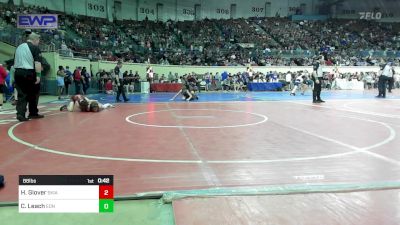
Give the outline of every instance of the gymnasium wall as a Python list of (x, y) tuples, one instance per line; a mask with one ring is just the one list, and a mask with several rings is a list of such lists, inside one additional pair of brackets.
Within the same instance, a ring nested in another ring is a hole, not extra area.
[(78, 66), (85, 67), (86, 67), (89, 72), (90, 70), (91, 63), (88, 59), (72, 58), (74, 59), (70, 58), (59, 57), (58, 61), (57, 62), (57, 68), (58, 70), (58, 66), (62, 65), (65, 69), (68, 65), (72, 73)]
[(379, 20), (383, 22), (400, 22), (400, 1), (396, 0), (363, 0), (361, 5), (359, 0), (346, 0), (334, 9), (336, 16), (333, 17), (341, 18), (354, 19), (359, 19), (361, 15), (359, 14), (362, 12), (369, 12), (373, 13), (371, 20), (376, 18), (379, 12), (381, 18)]
[[(160, 77), (163, 73), (166, 77), (171, 71), (174, 75), (176, 72), (179, 76), (190, 73), (194, 72), (197, 74), (205, 74), (206, 72), (210, 72), (214, 74), (217, 72), (221, 73), (226, 71), (226, 72), (234, 74), (240, 72), (247, 71), (245, 66), (224, 67), (226, 66), (211, 67), (207, 66), (189, 66), (167, 65), (151, 65), (155, 73), (159, 74)], [(259, 71), (265, 73), (272, 71), (282, 72), (293, 71), (297, 71), (306, 69), (311, 71), (313, 67), (277, 67), (273, 66), (271, 67), (252, 67), (254, 71)], [(133, 64), (125, 63), (121, 70), (124, 71), (122, 72), (132, 70), (134, 74), (136, 70), (144, 80), (146, 73), (146, 68), (150, 65), (144, 64)], [(107, 71), (113, 70), (116, 65), (116, 62), (99, 62), (99, 69), (104, 69)]]
[[(57, 53), (51, 52), (42, 53), (52, 68), (46, 78), (47, 80), (46, 88), (49, 94), (56, 94), (56, 73), (60, 64), (64, 67), (69, 66), (72, 72), (77, 66), (85, 67), (95, 75), (100, 70), (105, 70), (108, 72), (116, 67), (116, 62), (101, 61), (97, 62), (91, 62), (86, 59), (62, 57)], [(170, 71), (174, 76), (176, 72), (180, 76), (185, 74), (194, 72), (197, 74), (205, 74), (206, 72), (210, 72), (214, 74), (217, 72), (221, 73), (226, 71), (226, 72), (234, 74), (238, 72), (246, 71), (246, 66), (224, 67), (190, 66), (162, 65), (151, 65), (155, 73), (159, 74), (160, 77), (163, 73), (167, 77)], [(261, 67), (255, 66), (257, 67), (252, 67), (254, 71), (259, 71), (265, 73), (272, 71), (280, 72), (284, 73), (289, 71), (294, 72), (302, 70), (313, 71), (311, 66), (300, 67), (296, 66), (291, 67), (279, 66)], [(348, 66), (344, 67), (338, 67), (340, 73), (353, 72), (375, 72), (379, 71), (379, 67), (369, 66)], [(132, 70), (134, 74), (137, 70), (143, 80), (145, 80), (147, 64), (140, 64), (124, 63), (122, 69), (123, 72)], [(14, 49), (9, 48), (8, 55), (4, 54), (3, 51), (8, 48), (3, 48), (4, 43), (0, 43), (0, 59), (7, 59), (11, 58), (9, 54), (11, 50), (14, 55)], [(323, 71), (330, 72), (335, 68), (333, 67), (323, 67)], [(400, 73), (400, 66), (394, 69)]]
[[(84, 15), (111, 19), (115, 13), (117, 19), (126, 19), (143, 20), (147, 17), (150, 21), (158, 19), (164, 21), (169, 19), (174, 20), (194, 20), (196, 10), (194, 5), (198, 5), (198, 19), (211, 18), (219, 19), (226, 18), (240, 18), (272, 16), (278, 15), (283, 16), (289, 16), (295, 13), (302, 3), (306, 6), (303, 8), (305, 14), (310, 15), (314, 13), (317, 8), (318, 1), (314, 0), (249, 0), (245, 1), (237, 0), (141, 0), (59, 0), (55, 1), (41, 0), (23, 0), (24, 5), (33, 5), (47, 7), (52, 10), (64, 12), (72, 14)], [(19, 5), (21, 0), (14, 0), (15, 4)], [(9, 0), (0, 0), (2, 2), (6, 2)]]
[[(55, 79), (58, 66), (61, 65), (65, 67), (69, 66), (72, 71), (78, 66), (85, 67), (90, 70), (95, 74), (100, 70), (105, 70), (108, 72), (116, 67), (116, 62), (103, 61), (95, 62), (91, 62), (87, 59), (63, 57), (54, 52), (47, 52), (42, 54), (51, 66), (50, 74), (49, 72), (48, 79)], [(225, 71), (234, 74), (234, 73), (246, 71), (246, 66), (234, 66), (228, 67), (220, 66), (216, 67), (202, 66), (189, 66), (167, 65), (151, 65), (155, 73), (161, 75), (163, 74), (167, 76), (169, 72), (176, 73), (180, 76), (185, 74), (194, 72), (198, 74), (203, 74), (207, 72), (210, 72), (214, 74), (217, 72), (221, 73)], [(255, 71), (266, 73), (270, 71), (283, 72), (304, 70), (313, 71), (311, 66), (300, 67), (298, 66), (276, 66), (262, 67), (256, 66), (251, 68)], [(123, 63), (122, 72), (132, 70), (134, 74), (137, 70), (143, 80), (146, 77), (146, 68), (150, 65), (146, 64)], [(340, 72), (353, 72), (351, 73), (362, 72), (379, 71), (379, 67), (369, 66), (347, 66), (345, 67), (338, 67)], [(15, 47), (10, 46), (4, 43), (0, 42), (0, 63), (13, 57), (15, 51)], [(324, 67), (324, 71), (330, 72), (335, 67)], [(400, 67), (395, 70), (400, 71)]]
[[(143, 20), (147, 17), (150, 20), (160, 20), (165, 21), (169, 19), (174, 20), (194, 20), (196, 11), (195, 5), (198, 5), (197, 17), (200, 19), (209, 18), (217, 19), (258, 17), (288, 16), (295, 14), (297, 9), (302, 9), (304, 15), (315, 15), (319, 14), (319, 9), (323, 1), (311, 0), (248, 0), (244, 1), (236, 0), (133, 0), (59, 0), (55, 1), (41, 0), (14, 0), (14, 3), (18, 5), (22, 2), (26, 5), (31, 5), (44, 6), (50, 9), (73, 14), (86, 15), (96, 17), (107, 18), (111, 21), (114, 17), (120, 20), (124, 19)], [(378, 12), (382, 14), (381, 22), (400, 22), (400, 1), (396, 0), (364, 0), (361, 5), (359, 0), (347, 0), (335, 6), (331, 6), (330, 11), (334, 18), (339, 18), (360, 19), (360, 12)], [(0, 0), (0, 2), (8, 2), (8, 0)]]
[[(167, 65), (151, 65), (154, 71), (154, 72), (160, 75), (164, 74), (166, 77), (171, 71), (173, 75), (177, 72), (179, 76), (189, 73), (205, 74), (206, 72), (210, 72), (214, 74), (217, 72), (221, 73), (226, 71), (226, 72), (234, 74), (240, 72), (246, 71), (246, 66), (235, 66), (227, 67), (221, 66), (217, 67), (201, 66), (189, 66)], [(116, 67), (116, 62), (103, 61), (95, 62), (91, 62), (85, 59), (71, 58), (67, 58), (55, 56), (59, 58), (56, 61), (56, 66), (61, 65), (65, 66), (68, 65), (72, 70), (78, 66), (85, 66), (88, 68), (92, 67), (92, 71), (95, 75), (100, 70), (105, 70), (108, 72)], [(267, 73), (270, 71), (282, 72), (283, 73), (290, 71), (294, 72), (302, 70), (312, 71), (312, 66), (306, 66), (302, 67), (298, 66), (272, 66), (266, 67), (257, 66), (253, 67), (253, 70), (258, 72)], [(143, 64), (123, 63), (122, 72), (133, 70), (133, 73), (138, 72), (142, 79), (145, 79), (146, 73), (146, 69), (150, 65), (147, 64)], [(343, 73), (349, 72), (353, 73), (358, 72), (375, 72), (379, 71), (379, 67), (369, 66), (346, 66), (344, 67), (338, 67), (339, 71)], [(323, 67), (323, 70), (330, 73), (334, 67)]]
[(7, 60), (12, 59), (14, 57), (15, 47), (10, 45), (3, 42), (0, 42), (0, 64), (2, 64)]

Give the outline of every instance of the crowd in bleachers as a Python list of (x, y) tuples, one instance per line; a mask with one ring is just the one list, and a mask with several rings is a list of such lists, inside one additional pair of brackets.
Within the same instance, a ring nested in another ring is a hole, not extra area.
[[(305, 65), (311, 65), (313, 56), (322, 52), (325, 56), (327, 65), (378, 65), (387, 59), (400, 57), (400, 44), (399, 23), (379, 23), (375, 21), (335, 19), (324, 21), (292, 21), (287, 18), (258, 18), (242, 19), (187, 21), (173, 21), (161, 22), (145, 20), (141, 21), (118, 21), (110, 22), (106, 19), (66, 14), (58, 12), (59, 16), (59, 29), (41, 31), (43, 42), (60, 50), (61, 55), (86, 57), (92, 60), (121, 60), (126, 62), (183, 65), (276, 65), (282, 66)], [(45, 8), (32, 6), (25, 7), (3, 4), (0, 10), (0, 24), (4, 32), (16, 26), (16, 15), (22, 13), (45, 13), (52, 12)]]
[[(185, 85), (190, 77), (190, 85), (195, 92), (200, 91), (232, 91), (236, 92), (243, 91), (247, 91), (249, 83), (264, 83), (271, 82), (282, 83), (282, 89), (277, 90), (292, 90), (299, 76), (305, 82), (307, 89), (312, 87), (311, 74), (305, 70), (281, 72), (264, 70), (256, 71), (249, 67), (247, 69), (237, 73), (230, 73), (226, 71), (221, 73), (214, 73), (208, 72), (203, 74), (199, 74), (194, 72), (186, 74), (180, 76), (176, 73), (160, 74), (154, 71), (154, 75), (151, 79), (148, 73), (146, 77), (136, 71), (128, 70), (121, 71), (123, 74), (123, 88), (126, 93), (141, 92), (141, 81), (149, 81), (152, 83), (175, 83)], [(115, 78), (114, 70), (107, 71), (103, 69), (96, 73), (92, 72), (91, 68), (80, 67), (72, 68), (60, 66), (57, 72), (57, 80), (59, 91), (59, 98), (61, 99), (63, 95), (79, 94), (98, 93), (115, 94), (118, 88)], [(328, 89), (342, 89), (338, 82), (355, 82), (367, 89), (377, 88), (379, 77), (377, 72), (357, 72), (353, 73), (345, 72), (336, 72), (334, 68), (332, 72), (324, 72), (324, 77), (322, 83), (322, 87)], [(396, 88), (400, 88), (400, 74), (397, 70), (390, 84), (391, 89)]]
[[(140, 82), (145, 81), (150, 81), (153, 83), (178, 83), (184, 85), (189, 77), (196, 91), (246, 91), (249, 83), (279, 82), (283, 84), (282, 90), (291, 90), (294, 86), (298, 77), (301, 77), (308, 87), (312, 87), (311, 74), (305, 70), (286, 72), (267, 71), (263, 72), (259, 71), (254, 71), (250, 68), (246, 69), (248, 70), (232, 74), (228, 72), (198, 74), (194, 72), (181, 75), (169, 73), (170, 74), (159, 74), (155, 72), (151, 80), (149, 76), (143, 77), (136, 71), (129, 70), (123, 71), (123, 79), (124, 91), (127, 93), (140, 92)], [(95, 74), (91, 74), (91, 71), (85, 68), (78, 67), (74, 70), (66, 69), (68, 76), (65, 77), (66, 94), (77, 93), (87, 93), (88, 88), (92, 88), (93, 91), (109, 94), (115, 94), (117, 90), (117, 85), (115, 82), (115, 77), (114, 70), (107, 71), (101, 70)], [(337, 81), (342, 80), (350, 83), (350, 81), (363, 83), (365, 89), (377, 88), (379, 76), (377, 72), (361, 72), (349, 73), (351, 72), (339, 73), (334, 71), (330, 72), (324, 72), (323, 88), (330, 89), (341, 89)], [(392, 88), (400, 88), (400, 73), (395, 73)], [(67, 84), (75, 86), (74, 91), (71, 87), (69, 92)], [(75, 77), (76, 73), (80, 74), (79, 78)]]

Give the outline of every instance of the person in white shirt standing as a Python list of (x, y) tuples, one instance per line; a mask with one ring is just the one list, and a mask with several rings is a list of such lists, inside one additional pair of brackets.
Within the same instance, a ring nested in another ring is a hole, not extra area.
[(149, 81), (150, 88), (150, 92), (154, 92), (153, 91), (151, 87), (152, 82), (153, 84), (154, 78), (154, 72), (152, 67), (150, 65), (146, 70), (147, 78), (148, 83)]
[(337, 81), (337, 80), (339, 77), (340, 75), (339, 70), (335, 65), (335, 68), (333, 70), (333, 74), (332, 78), (331, 89), (336, 90), (338, 88)]
[(291, 83), (292, 85), (292, 73), (291, 75), (290, 71), (288, 71), (285, 77), (286, 85), (286, 90), (290, 90), (292, 89), (291, 85), (292, 87)]
[(149, 83), (152, 83), (154, 78), (154, 72), (152, 67), (148, 67), (146, 72), (147, 74), (147, 79)]
[(253, 81), (253, 70), (250, 66), (248, 67), (247, 68), (247, 72), (250, 82)]

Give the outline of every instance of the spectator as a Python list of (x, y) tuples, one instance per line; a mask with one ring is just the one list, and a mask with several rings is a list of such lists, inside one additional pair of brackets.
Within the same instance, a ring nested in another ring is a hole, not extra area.
[(65, 93), (68, 97), (69, 95), (69, 87), (72, 83), (72, 82), (74, 79), (71, 72), (68, 65), (67, 67), (66, 65), (64, 80), (65, 89)]
[(81, 73), (81, 68), (79, 65), (74, 71), (73, 76), (75, 87), (75, 94), (78, 95), (76, 94), (81, 94), (81, 85), (83, 81), (81, 80), (83, 79)]
[(59, 66), (59, 70), (57, 72), (57, 82), (58, 94), (58, 98), (60, 101), (64, 88), (65, 84), (64, 79), (66, 76), (63, 66)]
[(2, 109), (5, 98), (3, 98), (5, 86), (5, 81), (7, 76), (7, 72), (5, 68), (0, 64), (0, 110)]

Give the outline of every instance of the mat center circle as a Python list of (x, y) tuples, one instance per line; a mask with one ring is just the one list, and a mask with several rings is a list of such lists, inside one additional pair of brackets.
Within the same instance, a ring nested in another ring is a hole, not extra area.
[(191, 129), (202, 128), (212, 129), (221, 128), (229, 128), (253, 126), (264, 123), (268, 120), (268, 117), (264, 115), (251, 112), (233, 110), (217, 109), (167, 109), (165, 110), (151, 111), (133, 114), (126, 117), (126, 121), (129, 123), (142, 126), (164, 128), (193, 128)]

